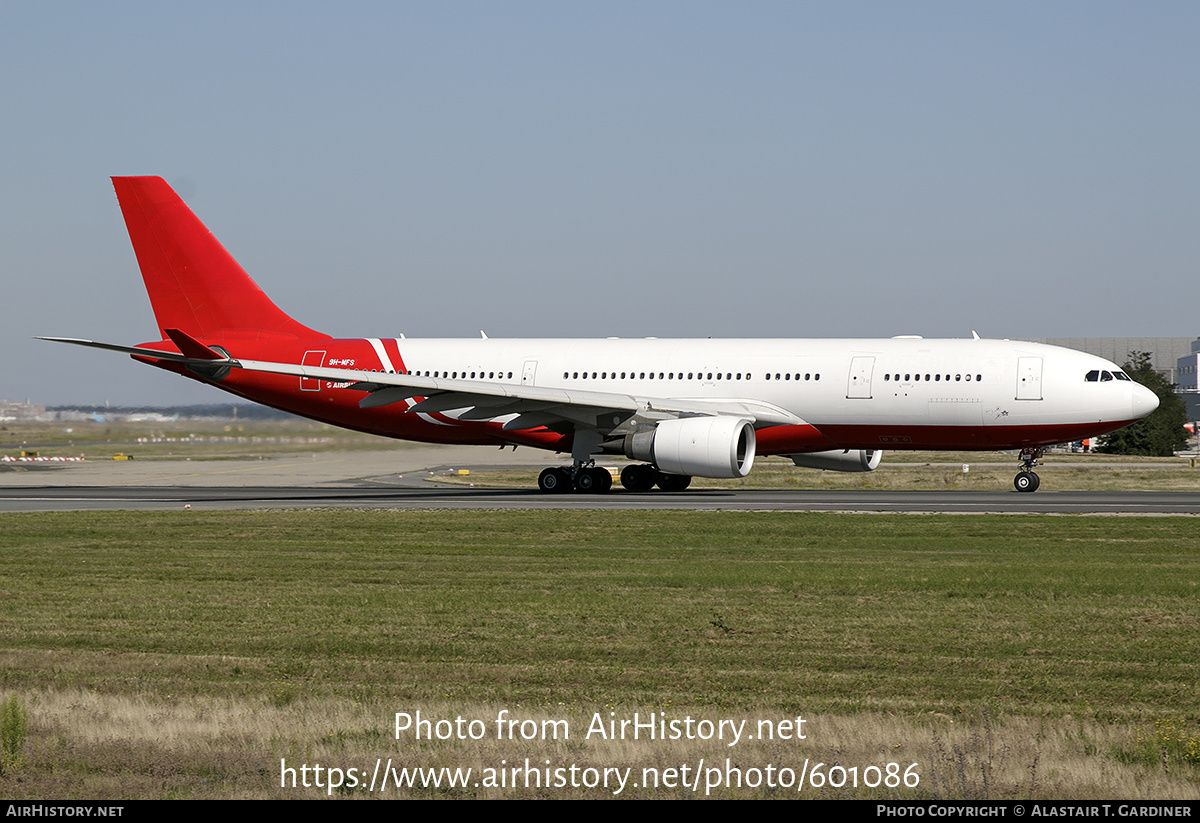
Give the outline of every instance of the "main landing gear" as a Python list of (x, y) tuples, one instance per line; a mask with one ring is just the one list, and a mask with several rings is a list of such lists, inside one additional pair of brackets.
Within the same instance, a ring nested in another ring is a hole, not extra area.
[[(593, 455), (601, 451), (602, 437), (596, 430), (580, 429), (575, 432), (572, 448), (572, 467), (548, 467), (541, 472), (538, 481), (539, 490), (545, 493), (567, 493), (573, 491), (588, 494), (603, 494), (608, 492), (613, 484), (612, 476), (607, 469), (596, 466)], [(660, 472), (655, 466), (647, 464), (630, 464), (623, 469), (620, 476), (622, 485), (629, 491), (646, 492), (657, 486), (664, 491), (677, 492), (685, 490), (691, 483), (691, 477)]]
[[(538, 489), (544, 493), (562, 493), (575, 492), (591, 494), (603, 494), (608, 492), (614, 483), (608, 470), (591, 464), (571, 468), (561, 467), (552, 467), (542, 470), (538, 480)], [(691, 476), (664, 474), (649, 464), (633, 464), (625, 467), (621, 473), (621, 485), (628, 490), (638, 492), (648, 492), (657, 485), (662, 491), (677, 492), (687, 489), (691, 481)]]
[(1033, 467), (1040, 465), (1039, 458), (1045, 453), (1043, 448), (1026, 448), (1021, 451), (1021, 469), (1014, 479), (1014, 487), (1019, 492), (1034, 492), (1040, 487), (1040, 479), (1036, 473), (1032, 471)]
[(647, 492), (657, 485), (661, 490), (671, 492), (678, 492), (686, 490), (691, 483), (692, 477), (684, 475), (674, 475), (661, 472), (652, 465), (644, 464), (632, 464), (625, 467), (621, 473), (621, 484), (628, 490), (638, 492)]
[(575, 491), (586, 493), (602, 494), (608, 492), (613, 483), (611, 474), (605, 469), (593, 466), (570, 469), (563, 467), (552, 467), (544, 469), (539, 476), (538, 483), (539, 490), (545, 493), (564, 493)]

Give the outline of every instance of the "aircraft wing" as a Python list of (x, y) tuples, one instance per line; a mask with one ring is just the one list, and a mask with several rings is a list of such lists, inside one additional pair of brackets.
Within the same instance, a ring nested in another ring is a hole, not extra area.
[(396, 373), (320, 367), (233, 358), (211, 349), (180, 331), (166, 330), (181, 351), (175, 352), (71, 338), (41, 337), (41, 339), (121, 352), (139, 358), (177, 362), (207, 371), (228, 367), (253, 372), (294, 376), (340, 383), (347, 389), (366, 392), (358, 406), (369, 409), (399, 402), (417, 400), (405, 412), (426, 413), (465, 410), (457, 416), (464, 420), (484, 420), (516, 415), (504, 424), (504, 429), (511, 431), (545, 426), (556, 430), (568, 424), (608, 433), (679, 417), (728, 415), (749, 419), (756, 428), (780, 425), (803, 425), (804, 420), (780, 407), (754, 399), (684, 399), (480, 381), (428, 377)]

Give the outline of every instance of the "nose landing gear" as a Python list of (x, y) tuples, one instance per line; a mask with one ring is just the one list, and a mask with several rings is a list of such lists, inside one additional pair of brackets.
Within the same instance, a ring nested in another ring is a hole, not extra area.
[(1014, 486), (1017, 492), (1034, 492), (1040, 487), (1040, 477), (1032, 471), (1033, 467), (1040, 465), (1039, 459), (1044, 453), (1044, 448), (1022, 448), (1021, 455), (1021, 469), (1014, 479)]

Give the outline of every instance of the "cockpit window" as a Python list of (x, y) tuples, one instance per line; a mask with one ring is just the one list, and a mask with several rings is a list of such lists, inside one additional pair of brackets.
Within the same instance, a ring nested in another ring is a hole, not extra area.
[(1098, 382), (1100, 378), (1100, 374), (1099, 370), (1092, 370), (1087, 373), (1085, 377), (1085, 382)]
[(1113, 380), (1113, 377), (1111, 373), (1107, 371), (1101, 371), (1101, 382), (1109, 382)]
[(1129, 376), (1123, 372), (1118, 371), (1113, 373), (1117, 380), (1121, 380), (1126, 381), (1133, 382)]

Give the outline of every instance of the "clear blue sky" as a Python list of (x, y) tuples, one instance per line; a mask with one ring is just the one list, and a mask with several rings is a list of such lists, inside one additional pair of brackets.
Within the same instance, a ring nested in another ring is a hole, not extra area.
[(0, 3), (0, 255), (4, 312), (0, 397), (50, 403), (224, 402), (226, 395), (115, 356), (29, 340), (38, 333), (135, 344), (158, 336), (108, 176), (151, 173), (167, 178), (277, 304), (310, 326), (342, 336), (602, 336), (847, 337), (910, 333), (938, 336), (1179, 336), (1200, 334), (1196, 305), (1200, 248), (1200, 3), (844, 3), (311, 3), (9, 2)]

